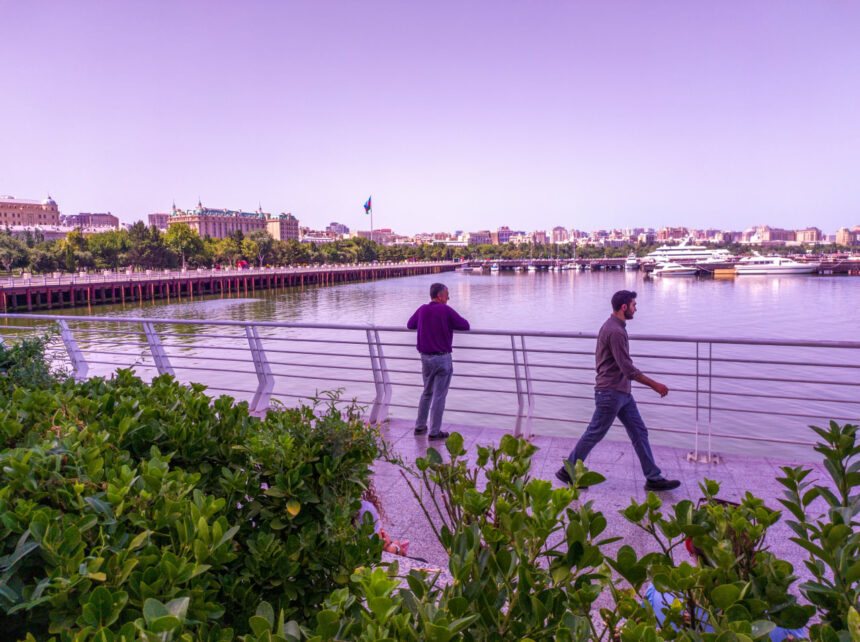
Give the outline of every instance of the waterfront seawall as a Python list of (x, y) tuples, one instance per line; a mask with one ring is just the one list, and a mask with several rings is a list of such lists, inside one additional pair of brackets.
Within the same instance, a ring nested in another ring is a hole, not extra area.
[(252, 296), (256, 290), (324, 285), (438, 273), (454, 270), (458, 262), (434, 262), (430, 263), (401, 263), (360, 265), (216, 270), (170, 271), (159, 272), (107, 273), (100, 275), (65, 275), (7, 279), (0, 283), (0, 312), (15, 312), (98, 305), (162, 300), (171, 301), (191, 300), (204, 296)]

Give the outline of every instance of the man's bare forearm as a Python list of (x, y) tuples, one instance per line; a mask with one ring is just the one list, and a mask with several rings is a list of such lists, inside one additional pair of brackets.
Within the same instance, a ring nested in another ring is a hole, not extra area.
[(656, 381), (641, 373), (639, 373), (633, 377), (634, 380), (649, 387), (659, 394), (661, 397), (665, 397), (669, 391), (668, 387), (661, 383)]

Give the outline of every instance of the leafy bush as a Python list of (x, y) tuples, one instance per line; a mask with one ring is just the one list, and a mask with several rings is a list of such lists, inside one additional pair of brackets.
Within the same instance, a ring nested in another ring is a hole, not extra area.
[(65, 378), (64, 372), (52, 370), (45, 356), (46, 348), (53, 338), (53, 333), (32, 337), (26, 337), (9, 345), (0, 341), (0, 394), (7, 394), (16, 387), (42, 387), (51, 385)]
[[(824, 466), (829, 476), (832, 487), (806, 480), (812, 471), (807, 467), (782, 467), (785, 476), (777, 480), (787, 489), (782, 503), (795, 519), (786, 522), (796, 535), (792, 540), (808, 552), (809, 556), (805, 563), (812, 576), (811, 580), (800, 585), (801, 592), (819, 611), (822, 622), (812, 626), (810, 632), (813, 639), (829, 640), (850, 639), (846, 636), (837, 637), (837, 632), (851, 631), (854, 640), (860, 639), (860, 520), (860, 444), (857, 440), (858, 426), (849, 424), (840, 427), (836, 422), (830, 422), (829, 429), (811, 427), (822, 440), (815, 446), (815, 450), (824, 456)], [(816, 509), (816, 499), (823, 509)]]
[(163, 375), (147, 385), (129, 371), (119, 371), (113, 380), (64, 381), (45, 388), (19, 387), (0, 400), (0, 436), (6, 447), (0, 454), (0, 601), (6, 634), (22, 637), (27, 631), (41, 640), (54, 633), (62, 639), (137, 639), (143, 632), (210, 640), (231, 639), (234, 630), (246, 631), (263, 599), (288, 617), (306, 620), (335, 588), (346, 585), (355, 567), (378, 560), (381, 544), (369, 525), (352, 525), (359, 497), (370, 476), (369, 465), (379, 453), (378, 435), (351, 411), (344, 416), (332, 406), (317, 416), (311, 408), (271, 412), (262, 420), (249, 416), (247, 405), (225, 396), (212, 401), (201, 386), (186, 387)]

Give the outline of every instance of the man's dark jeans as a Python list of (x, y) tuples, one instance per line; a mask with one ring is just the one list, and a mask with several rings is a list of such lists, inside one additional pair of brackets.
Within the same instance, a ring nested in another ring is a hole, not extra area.
[(419, 429), (427, 426), (428, 414), (432, 412), (429, 430), (430, 435), (437, 435), (441, 429), (442, 416), (445, 408), (446, 399), (453, 372), (452, 357), (451, 353), (433, 355), (421, 354), (424, 389), (420, 399), (415, 427)]
[(595, 390), (595, 410), (589, 425), (568, 458), (573, 466), (577, 460), (585, 460), (592, 449), (604, 438), (616, 417), (622, 422), (639, 459), (645, 478), (651, 480), (661, 478), (661, 472), (655, 463), (649, 442), (647, 429), (639, 413), (635, 400), (631, 394), (613, 390)]

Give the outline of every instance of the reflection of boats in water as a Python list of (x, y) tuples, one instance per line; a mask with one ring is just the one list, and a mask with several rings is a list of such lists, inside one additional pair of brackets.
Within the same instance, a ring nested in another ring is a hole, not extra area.
[(735, 267), (736, 274), (740, 275), (761, 274), (809, 274), (818, 270), (820, 263), (816, 262), (802, 263), (786, 257), (776, 256), (768, 256), (754, 255), (740, 260)]
[(629, 270), (638, 269), (639, 265), (638, 260), (635, 253), (630, 253), (627, 257), (625, 261), (624, 267)]
[(689, 266), (671, 262), (662, 262), (657, 264), (651, 274), (654, 276), (692, 276), (696, 274), (697, 270), (695, 266)]

